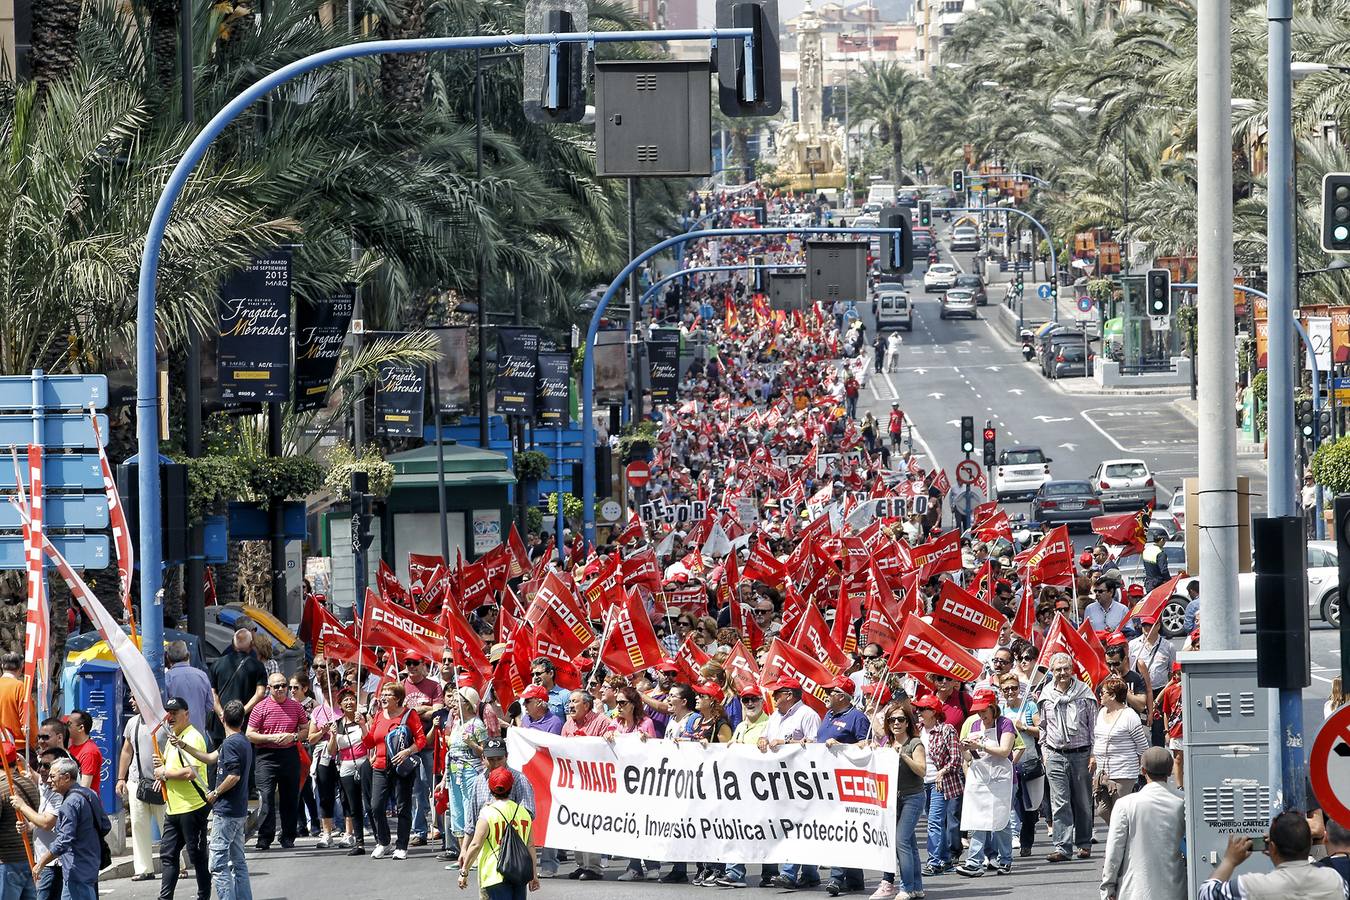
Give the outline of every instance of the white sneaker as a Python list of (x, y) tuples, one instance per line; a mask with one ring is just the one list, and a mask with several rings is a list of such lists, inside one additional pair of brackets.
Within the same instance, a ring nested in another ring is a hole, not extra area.
[(384, 859), (388, 852), (388, 848), (383, 845), (377, 845), (371, 855), (371, 859)]
[(353, 834), (344, 834), (338, 838), (336, 846), (342, 849), (351, 849), (355, 844), (355, 839)]
[(395, 849), (392, 856), (394, 860), (406, 860), (407, 856), (407, 851), (403, 849)]
[(316, 849), (326, 849), (330, 847), (332, 838), (330, 832), (324, 832), (319, 838), (316, 844)]
[(892, 882), (882, 880), (879, 884), (877, 889), (870, 895), (869, 900), (894, 900), (897, 896), (897, 890), (896, 885)]

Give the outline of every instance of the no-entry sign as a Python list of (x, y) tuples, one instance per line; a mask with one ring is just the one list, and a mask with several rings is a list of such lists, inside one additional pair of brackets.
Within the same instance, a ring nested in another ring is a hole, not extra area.
[(1341, 822), (1350, 821), (1350, 706), (1343, 706), (1324, 723), (1313, 744), (1309, 760), (1309, 775), (1315, 796), (1329, 817)]
[(629, 463), (626, 469), (626, 477), (629, 484), (635, 487), (644, 487), (650, 479), (650, 468), (649, 463), (643, 460), (636, 460)]

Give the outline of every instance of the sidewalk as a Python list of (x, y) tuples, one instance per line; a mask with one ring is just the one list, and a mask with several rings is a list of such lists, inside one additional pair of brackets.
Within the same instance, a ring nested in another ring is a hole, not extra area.
[[(1173, 407), (1190, 422), (1198, 427), (1198, 402), (1187, 396), (1172, 401)], [(1248, 458), (1265, 458), (1264, 444), (1243, 441), (1239, 430), (1237, 445), (1237, 456)]]

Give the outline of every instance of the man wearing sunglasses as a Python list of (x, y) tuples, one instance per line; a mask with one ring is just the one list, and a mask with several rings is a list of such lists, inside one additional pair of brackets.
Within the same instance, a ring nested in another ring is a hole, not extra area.
[[(12, 804), (20, 819), (17, 828), (25, 830), (32, 836), (34, 857), (40, 858), (49, 853), (55, 838), (57, 812), (64, 798), (50, 787), (48, 777), (52, 763), (58, 759), (69, 759), (69, 754), (62, 748), (41, 749), (33, 774), (38, 780), (39, 803), (36, 809), (24, 799), (24, 795), (6, 794), (0, 797), (0, 801)], [(63, 886), (63, 871), (59, 862), (54, 861), (42, 870), (36, 882), (38, 900), (61, 900)]]
[(1147, 680), (1136, 666), (1129, 666), (1128, 642), (1123, 635), (1113, 635), (1105, 651), (1105, 657), (1110, 674), (1120, 677), (1126, 686), (1127, 692), (1126, 703), (1145, 721), (1153, 703), (1153, 691)]
[(1109, 579), (1099, 578), (1092, 588), (1093, 600), (1084, 610), (1085, 618), (1096, 631), (1114, 632), (1129, 614), (1129, 607), (1117, 600), (1117, 583)]

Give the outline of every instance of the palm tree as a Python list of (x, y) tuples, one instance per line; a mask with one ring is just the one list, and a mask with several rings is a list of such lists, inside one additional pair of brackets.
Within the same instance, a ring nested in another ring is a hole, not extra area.
[(904, 164), (905, 129), (925, 96), (925, 83), (903, 66), (891, 60), (878, 63), (864, 63), (859, 74), (850, 85), (850, 102), (854, 117), (861, 122), (870, 122), (878, 140), (890, 146), (893, 178), (897, 185), (911, 182)]

